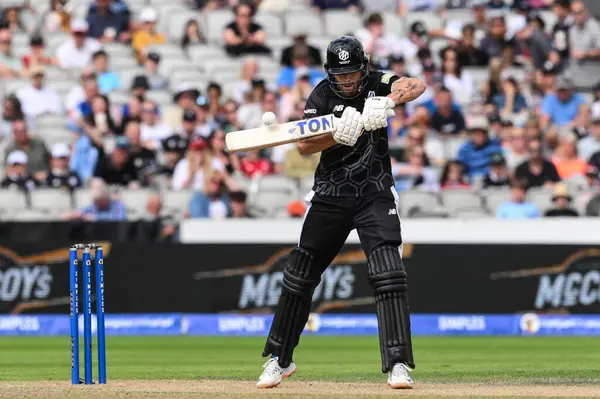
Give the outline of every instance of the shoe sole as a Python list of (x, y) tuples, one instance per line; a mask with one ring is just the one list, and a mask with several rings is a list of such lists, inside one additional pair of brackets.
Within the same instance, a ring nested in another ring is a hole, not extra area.
[(261, 386), (256, 385), (258, 389), (267, 389), (276, 387), (285, 379), (293, 375), (296, 371), (296, 369), (294, 369), (294, 370), (287, 374), (283, 374), (282, 376), (282, 380), (274, 384)]
[(393, 389), (412, 389), (412, 383), (405, 382), (401, 383), (395, 383), (393, 384), (388, 382), (388, 385)]

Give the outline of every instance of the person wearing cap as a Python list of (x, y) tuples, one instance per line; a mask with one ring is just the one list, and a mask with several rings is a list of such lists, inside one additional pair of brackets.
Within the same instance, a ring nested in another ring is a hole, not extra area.
[(144, 63), (144, 75), (148, 80), (149, 85), (151, 90), (166, 90), (169, 82), (168, 79), (159, 73), (158, 69), (161, 58), (159, 54), (150, 50), (147, 55), (146, 59)]
[(500, 205), (496, 211), (496, 217), (500, 219), (509, 219), (516, 220), (538, 218), (540, 213), (536, 206), (532, 203), (527, 201), (528, 184), (526, 180), (517, 178), (513, 178), (510, 185), (511, 189), (511, 200)]
[(86, 19), (89, 25), (89, 29), (88, 36), (98, 39), (101, 43), (120, 42), (125, 42), (130, 39), (131, 35), (129, 31), (130, 21), (130, 13), (126, 1), (108, 0), (93, 0), (89, 7)]
[(47, 177), (43, 182), (44, 187), (61, 188), (66, 188), (70, 190), (81, 187), (82, 183), (78, 174), (70, 169), (69, 166), (71, 152), (68, 145), (65, 143), (57, 143), (52, 146), (51, 152), (50, 169)]
[(556, 89), (554, 93), (546, 94), (543, 98), (541, 105), (541, 124), (542, 128), (546, 128), (552, 124), (559, 127), (566, 126), (576, 127), (585, 125), (586, 113), (587, 108), (585, 104), (585, 99), (578, 93), (573, 92), (573, 83), (569, 78), (563, 77), (559, 77), (556, 81)]
[[(371, 57), (372, 63), (379, 64), (382, 60), (386, 60), (391, 55), (397, 53), (403, 48), (397, 35), (391, 32), (386, 32), (382, 15), (378, 13), (374, 13), (369, 15), (365, 21), (364, 26), (356, 31), (355, 35), (363, 44), (365, 50)], [(398, 55), (405, 55), (404, 52)]]
[(201, 135), (197, 127), (197, 112), (192, 109), (185, 109), (183, 113), (182, 122), (176, 131), (175, 135), (177, 135), (189, 141), (193, 140), (196, 137), (201, 136)]
[(147, 77), (143, 75), (138, 75), (133, 78), (131, 85), (131, 91), (132, 95), (136, 97), (142, 101), (145, 99), (146, 94), (150, 88), (150, 85)]
[(548, 59), (554, 67), (562, 64), (567, 61), (570, 55), (569, 41), (569, 32), (570, 28), (573, 23), (573, 19), (571, 15), (571, 0), (553, 0), (552, 7), (553, 12), (556, 17), (556, 21), (552, 28), (552, 33), (551, 37), (552, 41), (552, 50), (550, 53)]
[(483, 180), (483, 188), (496, 187), (501, 187), (508, 186), (510, 182), (510, 174), (506, 164), (506, 161), (504, 157), (501, 153), (492, 154), (489, 171), (485, 176)]
[(133, 35), (132, 46), (135, 51), (139, 64), (143, 64), (147, 55), (144, 50), (149, 46), (154, 45), (163, 44), (167, 42), (167, 39), (165, 35), (156, 31), (156, 26), (158, 18), (158, 12), (153, 8), (148, 7), (142, 10), (139, 16), (140, 24), (137, 31)]
[(6, 147), (6, 155), (17, 150), (23, 151), (27, 156), (28, 160), (27, 165), (27, 171), (31, 174), (38, 180), (44, 179), (48, 170), (48, 163), (50, 155), (43, 140), (37, 137), (32, 137), (29, 133), (27, 123), (21, 119), (15, 119), (12, 123), (12, 131), (13, 137)]
[(109, 57), (105, 50), (99, 50), (93, 54), (92, 58), (95, 71), (98, 76), (98, 83), (99, 89), (102, 94), (107, 94), (113, 91), (119, 90), (121, 87), (121, 83), (119, 75), (114, 72), (109, 70)]
[(58, 60), (54, 57), (45, 56), (44, 51), (44, 41), (42, 36), (35, 35), (31, 37), (29, 44), (30, 46), (30, 54), (25, 55), (21, 58), (23, 69), (24, 75), (31, 76), (30, 72), (30, 68), (37, 65), (46, 66), (56, 65)]
[(56, 91), (44, 85), (45, 81), (44, 69), (42, 65), (34, 65), (29, 70), (31, 78), (31, 85), (22, 88), (17, 91), (17, 96), (21, 103), (23, 112), (30, 118), (35, 118), (41, 115), (50, 114), (62, 115), (64, 111), (62, 106), (62, 102)]
[(306, 38), (309, 32), (299, 32), (294, 35), (293, 40), (293, 44), (283, 49), (281, 56), (280, 63), (282, 67), (292, 67), (293, 54), (307, 52), (310, 62), (310, 66), (319, 67), (323, 64), (321, 53), (318, 48), (307, 43)]
[(578, 152), (580, 156), (584, 159), (589, 161), (593, 154), (600, 151), (600, 116), (592, 120), (588, 135), (580, 140), (578, 144)]
[(483, 117), (474, 117), (468, 124), (469, 140), (460, 147), (457, 159), (465, 165), (466, 173), (470, 179), (482, 178), (488, 173), (491, 159), (494, 154), (502, 152), (502, 148), (496, 139), (491, 139), (488, 135), (488, 127), (487, 118)]
[(544, 213), (544, 217), (578, 217), (579, 213), (570, 206), (573, 200), (569, 192), (568, 186), (564, 183), (557, 183), (553, 188), (553, 193), (552, 197), (553, 207), (549, 209)]
[(89, 25), (85, 20), (73, 20), (71, 23), (71, 29), (72, 37), (68, 39), (60, 45), (56, 51), (57, 60), (60, 67), (66, 69), (82, 69), (90, 64), (93, 54), (101, 49), (101, 44), (97, 39), (87, 36)]
[(129, 139), (125, 136), (118, 136), (115, 142), (115, 147), (111, 154), (103, 154), (98, 160), (94, 173), (94, 177), (99, 177), (108, 184), (113, 185), (117, 185), (132, 188), (140, 187), (138, 174), (130, 154), (130, 146)]
[(226, 52), (231, 56), (240, 56), (248, 54), (270, 54), (271, 50), (265, 44), (265, 32), (262, 26), (253, 21), (255, 10), (254, 5), (246, 3), (239, 3), (234, 8), (235, 20), (225, 27), (223, 34)]
[(184, 109), (192, 109), (197, 110), (199, 107), (196, 100), (200, 97), (200, 92), (193, 84), (184, 82), (176, 85), (174, 92), (173, 101), (178, 107), (170, 107), (166, 112), (163, 119), (169, 128), (173, 131), (177, 130), (181, 126)]
[(292, 55), (292, 67), (283, 67), (279, 73), (276, 84), (280, 94), (283, 94), (293, 88), (296, 80), (298, 78), (298, 74), (308, 75), (311, 85), (314, 86), (325, 77), (324, 73), (319, 69), (310, 66), (311, 63), (307, 49), (298, 48)]
[[(172, 177), (176, 166), (185, 154), (189, 144), (189, 140), (178, 135), (174, 134), (166, 138), (161, 141), (161, 146), (163, 153), (163, 162), (159, 165), (158, 174), (163, 174), (170, 178)], [(172, 186), (170, 182), (168, 186)]]
[(158, 105), (152, 101), (147, 100), (142, 103), (141, 126), (141, 139), (144, 147), (154, 150), (158, 149), (160, 141), (161, 140), (171, 135), (172, 131), (166, 124), (161, 121)]
[(16, 188), (21, 190), (28, 191), (35, 189), (39, 183), (27, 172), (28, 164), (28, 157), (23, 151), (15, 150), (8, 154), (6, 165), (5, 174), (0, 184), (0, 188)]

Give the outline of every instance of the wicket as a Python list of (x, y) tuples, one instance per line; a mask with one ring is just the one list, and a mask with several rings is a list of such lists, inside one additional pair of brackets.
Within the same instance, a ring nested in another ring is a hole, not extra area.
[(70, 247), (70, 302), (71, 358), (71, 378), (72, 384), (80, 384), (79, 349), (79, 270), (78, 251), (82, 249), (83, 299), (84, 349), (84, 384), (93, 384), (92, 369), (92, 307), (91, 303), (92, 283), (91, 279), (92, 269), (91, 251), (94, 250), (95, 269), (96, 307), (96, 323), (98, 354), (98, 384), (106, 384), (106, 358), (104, 308), (104, 275), (103, 252), (102, 247), (96, 244), (75, 244)]

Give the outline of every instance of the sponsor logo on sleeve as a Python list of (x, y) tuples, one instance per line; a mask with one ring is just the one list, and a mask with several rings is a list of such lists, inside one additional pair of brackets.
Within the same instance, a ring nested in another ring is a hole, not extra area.
[(381, 82), (385, 84), (389, 84), (390, 80), (393, 75), (388, 73), (385, 74), (381, 76)]

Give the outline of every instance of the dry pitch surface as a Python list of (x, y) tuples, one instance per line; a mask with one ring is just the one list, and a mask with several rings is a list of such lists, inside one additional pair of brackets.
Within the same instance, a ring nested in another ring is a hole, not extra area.
[(461, 398), (470, 398), (543, 397), (596, 398), (600, 397), (600, 386), (566, 385), (528, 385), (524, 384), (514, 385), (490, 384), (433, 384), (429, 383), (417, 384), (413, 390), (390, 390), (385, 383), (365, 383), (285, 381), (277, 388), (266, 390), (257, 390), (252, 381), (210, 380), (122, 380), (111, 382), (104, 386), (71, 386), (68, 382), (44, 381), (0, 382), (0, 398), (174, 398), (223, 397), (253, 398), (261, 396), (291, 398), (321, 397), (352, 398), (358, 397), (362, 398), (400, 396), (404, 397)]

